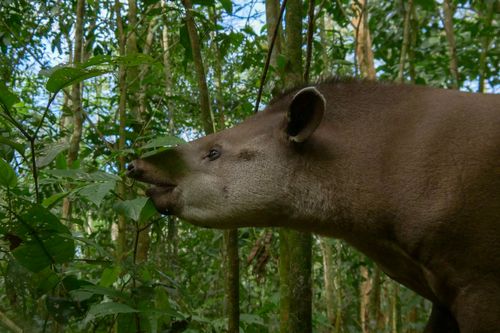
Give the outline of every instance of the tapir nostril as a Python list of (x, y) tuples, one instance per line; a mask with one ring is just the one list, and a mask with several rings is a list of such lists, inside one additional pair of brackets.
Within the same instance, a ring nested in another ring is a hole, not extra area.
[(132, 177), (134, 178), (138, 176), (139, 172), (139, 169), (138, 169), (135, 161), (131, 161), (127, 166), (127, 173), (126, 171), (127, 176)]

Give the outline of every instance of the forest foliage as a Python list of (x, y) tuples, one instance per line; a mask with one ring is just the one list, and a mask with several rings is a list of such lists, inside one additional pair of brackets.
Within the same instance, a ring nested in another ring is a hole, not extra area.
[[(146, 156), (240, 122), (253, 112), (268, 47), (265, 1), (213, 0), (179, 1), (127, 0), (91, 0), (53, 1), (0, 0), (0, 289), (0, 330), (27, 332), (227, 332), (229, 303), (225, 295), (226, 255), (223, 232), (193, 227), (172, 217), (160, 216), (144, 194), (145, 186), (133, 182), (125, 176), (126, 162), (137, 156)], [(437, 0), (359, 1), (316, 1), (310, 78), (313, 82), (332, 76), (372, 77), (365, 70), (363, 52), (358, 46), (361, 35), (368, 37), (376, 79), (483, 93), (497, 93), (500, 86), (499, 69), (500, 3), (495, 0)], [(339, 241), (314, 237), (312, 246), (313, 332), (421, 332), (429, 312), (429, 304), (414, 293), (383, 277), (372, 262)], [(280, 327), (279, 250), (277, 230), (245, 228), (238, 231), (237, 246), (241, 260), (239, 282), (239, 330), (243, 332), (278, 332)], [(262, 101), (267, 103), (289, 69), (287, 55), (279, 54), (272, 62)], [(200, 106), (196, 51), (201, 55), (208, 88), (206, 114)], [(302, 3), (303, 48), (305, 57), (308, 1)], [(191, 14), (200, 43), (194, 45), (186, 12)]]

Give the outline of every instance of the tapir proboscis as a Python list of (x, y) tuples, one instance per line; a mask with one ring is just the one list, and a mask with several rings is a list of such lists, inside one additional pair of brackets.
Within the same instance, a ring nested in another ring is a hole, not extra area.
[(160, 212), (176, 215), (187, 221), (204, 227), (229, 228), (252, 226), (278, 226), (343, 239), (373, 259), (390, 277), (415, 291), (432, 302), (433, 307), (425, 332), (500, 333), (500, 95), (470, 93), (408, 85), (397, 85), (351, 80), (331, 80), (315, 85), (292, 90), (271, 102), (265, 109), (236, 126), (149, 157), (133, 161), (128, 167), (128, 176), (153, 185), (147, 192)]

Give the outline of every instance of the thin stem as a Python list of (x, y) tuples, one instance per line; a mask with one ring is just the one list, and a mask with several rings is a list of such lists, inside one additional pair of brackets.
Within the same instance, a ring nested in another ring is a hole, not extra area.
[(308, 83), (309, 79), (309, 75), (312, 55), (312, 44), (314, 28), (314, 11), (315, 1), (313, 0), (309, 0), (308, 17), (309, 15), (308, 22), (307, 40), (306, 59), (306, 63), (304, 75), (304, 82)]
[(263, 73), (261, 78), (260, 83), (257, 99), (254, 111), (254, 113), (257, 113), (262, 95), (263, 89), (265, 82), (270, 63), (272, 53), (277, 36), (284, 11), (286, 6), (287, 0), (283, 0), (281, 7), (280, 12), (278, 19), (274, 28), (273, 37), (271, 41), (271, 44), (268, 51), (265, 64)]

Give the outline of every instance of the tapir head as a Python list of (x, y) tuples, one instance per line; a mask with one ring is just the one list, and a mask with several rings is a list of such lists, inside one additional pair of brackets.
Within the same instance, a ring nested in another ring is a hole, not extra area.
[(296, 211), (294, 204), (306, 178), (302, 173), (307, 164), (304, 148), (322, 121), (326, 102), (321, 93), (313, 87), (307, 87), (294, 94), (290, 94), (272, 104), (266, 109), (234, 127), (173, 148), (149, 157), (132, 161), (128, 166), (128, 176), (153, 185), (146, 192), (160, 213), (175, 215), (194, 224), (208, 227), (227, 228), (247, 226), (279, 226), (283, 220), (292, 218)]

